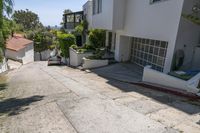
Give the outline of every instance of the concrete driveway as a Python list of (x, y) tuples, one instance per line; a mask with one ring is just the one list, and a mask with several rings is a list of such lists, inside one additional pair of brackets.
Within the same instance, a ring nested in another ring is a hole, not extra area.
[(115, 63), (117, 64), (110, 65), (105, 67), (94, 69), (91, 71), (99, 75), (100, 76), (107, 78), (108, 78), (120, 81), (130, 83), (137, 83), (142, 81), (143, 71), (143, 67), (137, 65), (133, 63)]
[(46, 62), (36, 62), (31, 64), (25, 65), (0, 77), (0, 92), (1, 96), (0, 103), (0, 132), (3, 133), (82, 133), (176, 133), (180, 132), (191, 133), (200, 133), (200, 108), (199, 101), (192, 101), (188, 99), (136, 86), (129, 84), (103, 78), (93, 73), (81, 71), (66, 67), (58, 67), (54, 66), (50, 67), (46, 67)]

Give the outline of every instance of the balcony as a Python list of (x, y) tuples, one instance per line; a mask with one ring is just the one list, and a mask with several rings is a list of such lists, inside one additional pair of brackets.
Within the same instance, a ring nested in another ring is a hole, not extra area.
[(64, 28), (67, 30), (74, 30), (76, 26), (78, 26), (83, 20), (83, 15), (84, 17), (83, 12), (84, 11), (80, 11), (78, 12), (68, 13), (63, 15), (64, 17)]

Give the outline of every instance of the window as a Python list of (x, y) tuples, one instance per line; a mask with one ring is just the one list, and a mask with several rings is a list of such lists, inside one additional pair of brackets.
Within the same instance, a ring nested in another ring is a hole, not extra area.
[(102, 0), (93, 0), (93, 14), (98, 14), (102, 12)]
[(141, 66), (151, 65), (153, 69), (157, 70), (162, 72), (164, 68), (164, 64), (166, 59), (166, 55), (168, 46), (168, 42), (156, 40), (147, 39), (143, 38), (133, 38), (132, 42), (131, 53), (131, 61)]
[(152, 4), (163, 1), (167, 1), (165, 0), (150, 0), (150, 4)]

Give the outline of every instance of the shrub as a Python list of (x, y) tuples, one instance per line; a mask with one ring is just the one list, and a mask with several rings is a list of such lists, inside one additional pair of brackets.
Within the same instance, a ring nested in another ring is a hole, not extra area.
[(96, 48), (100, 48), (105, 46), (106, 34), (105, 30), (95, 29), (93, 30), (91, 30), (89, 34), (89, 40), (92, 45)]
[(90, 50), (95, 50), (95, 49), (94, 45), (89, 44), (85, 44), (84, 47), (85, 49)]
[(75, 50), (79, 49), (78, 48), (78, 46), (76, 45), (72, 45), (71, 48)]
[(69, 48), (76, 43), (76, 40), (74, 35), (72, 34), (59, 34), (58, 37), (59, 42), (61, 50), (62, 53), (65, 58), (69, 57)]

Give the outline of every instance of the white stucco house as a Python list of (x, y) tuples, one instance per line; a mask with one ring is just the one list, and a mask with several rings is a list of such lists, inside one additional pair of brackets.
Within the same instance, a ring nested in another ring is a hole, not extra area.
[(25, 37), (19, 36), (17, 36), (17, 35), (13, 37), (7, 41), (5, 54), (6, 56), (6, 58), (18, 61), (22, 63), (22, 64), (26, 64), (32, 62), (34, 62), (34, 45), (33, 41), (23, 38)]
[(191, 50), (198, 46), (199, 42), (199, 32), (200, 28), (196, 25), (181, 17), (182, 13), (192, 13), (192, 9), (198, 0), (122, 0), (93, 0), (93, 13), (92, 24), (93, 28), (106, 29), (108, 33), (112, 33), (112, 39), (107, 38), (112, 41), (113, 46), (115, 54), (115, 59), (118, 61), (127, 61), (129, 60), (138, 64), (142, 66), (151, 65), (157, 70), (162, 71), (166, 73), (170, 71), (172, 64), (173, 56), (177, 49), (182, 49), (186, 53), (191, 52), (188, 54), (184, 54), (186, 55), (184, 63), (185, 65), (190, 64), (192, 58), (192, 54)]
[[(199, 0), (93, 0), (92, 28), (103, 29), (107, 30), (106, 45), (110, 45), (111, 51), (114, 52), (115, 60), (119, 62), (124, 62), (129, 61), (134, 63), (142, 67), (149, 66), (156, 72), (166, 74), (174, 69), (174, 65), (179, 65), (183, 68), (188, 69), (196, 69), (200, 70), (200, 27), (196, 24), (183, 17), (182, 14), (192, 14), (200, 17), (200, 9), (197, 7)], [(158, 78), (153, 80), (158, 80), (160, 76), (156, 75)], [(196, 7), (196, 13), (193, 12)]]

